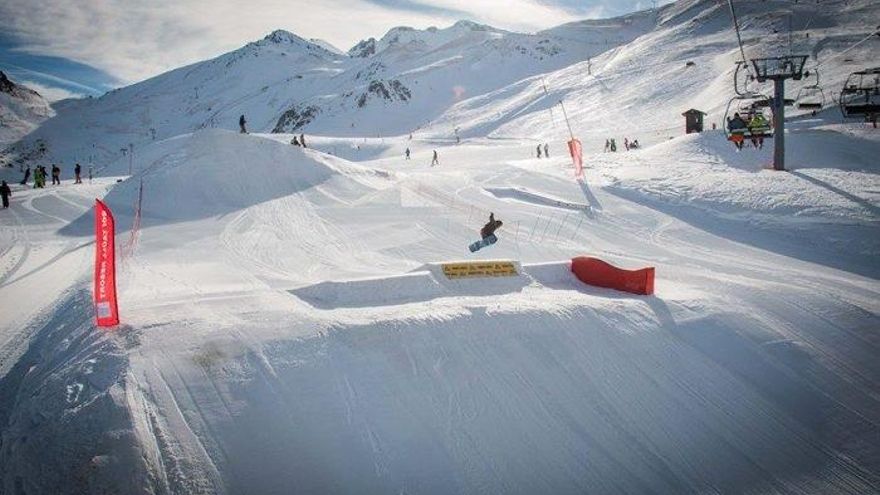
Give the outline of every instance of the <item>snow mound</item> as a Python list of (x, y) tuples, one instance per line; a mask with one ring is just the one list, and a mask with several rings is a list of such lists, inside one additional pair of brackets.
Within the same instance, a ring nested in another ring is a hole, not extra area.
[(289, 291), (294, 295), (304, 300), (313, 306), (324, 309), (344, 307), (366, 307), (401, 304), (432, 299), (443, 296), (443, 289), (438, 281), (430, 272), (421, 271), (390, 277), (372, 278), (344, 281), (328, 281)]
[(522, 188), (498, 187), (488, 187), (483, 189), (493, 196), (502, 199), (508, 199), (520, 201), (537, 205), (578, 211), (583, 210), (589, 210), (590, 206), (586, 204), (566, 201), (559, 199), (549, 195), (535, 192)]
[(739, 152), (717, 131), (681, 137), (620, 158), (615, 157), (615, 189), (639, 194), (669, 203), (697, 205), (728, 216), (754, 218), (779, 219), (780, 214), (819, 221), (876, 222), (880, 208), (880, 196), (874, 186), (878, 166), (871, 157), (880, 155), (880, 143), (836, 132), (820, 131), (793, 132), (788, 137), (787, 173), (772, 171), (773, 139), (765, 140), (763, 149), (748, 147)]
[(370, 177), (380, 177), (383, 172), (357, 166), (340, 159), (326, 156), (319, 152), (224, 130), (206, 130), (192, 134), (185, 145), (177, 147), (177, 152), (162, 155), (148, 166), (108, 194), (106, 201), (112, 207), (129, 210), (142, 182), (145, 192), (142, 213), (146, 220), (184, 221), (220, 215), (244, 209), (256, 204), (299, 193), (343, 175)]
[(340, 281), (326, 281), (288, 291), (316, 308), (325, 309), (388, 306), (423, 302), (443, 297), (488, 296), (519, 292), (528, 286), (564, 289), (576, 289), (579, 285), (572, 276), (569, 261), (531, 264), (523, 264), (513, 261), (517, 276), (450, 279), (443, 274), (443, 263), (429, 263), (410, 273), (385, 277), (374, 277)]

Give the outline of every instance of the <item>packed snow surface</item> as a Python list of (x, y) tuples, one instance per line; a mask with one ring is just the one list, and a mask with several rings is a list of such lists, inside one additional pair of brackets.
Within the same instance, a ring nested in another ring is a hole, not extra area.
[[(197, 64), (74, 106), (91, 125), (72, 127), (63, 111), (36, 132), (62, 161), (64, 184), (39, 190), (18, 185), (18, 169), (1, 169), (0, 177), (14, 185), (11, 208), (0, 212), (0, 494), (559, 493), (729, 493), (880, 494), (880, 359), (880, 133), (861, 122), (843, 122), (834, 107), (788, 119), (788, 172), (769, 171), (773, 143), (736, 152), (720, 130), (681, 136), (681, 111), (705, 101), (715, 120), (730, 97), (730, 64), (735, 54), (727, 19), (716, 3), (689, 0), (622, 19), (571, 24), (523, 38), (471, 22), (436, 31), (397, 30), (355, 48), (366, 57), (351, 57), (283, 32), (213, 61)], [(203, 125), (213, 115), (232, 122), (249, 102), (285, 101), (283, 85), (262, 90), (265, 77), (291, 78), (276, 61), (296, 56), (317, 92), (331, 80), (345, 88), (353, 64), (386, 61), (396, 74), (442, 74), (488, 47), (582, 37), (584, 32), (601, 33), (584, 41), (597, 56), (568, 65), (558, 61), (486, 82), (480, 95), (432, 106), (430, 123), (409, 137), (414, 116), (370, 110), (327, 110), (306, 135), (309, 148), (291, 146), (291, 132), (272, 132), (274, 111), (255, 112), (253, 134)], [(748, 41), (778, 23), (785, 5), (820, 39), (818, 53), (839, 54), (863, 23), (871, 2), (834, 2), (835, 16), (817, 14), (815, 5), (745, 1), (742, 20)], [(91, 302), (94, 198), (103, 198), (116, 215), (121, 326), (97, 330)], [(656, 266), (655, 295), (639, 296), (584, 285), (571, 276), (569, 259), (592, 255), (626, 269)], [(585, 142), (585, 176), (575, 180), (559, 106), (546, 101), (540, 76), (566, 100), (574, 131)], [(515, 276), (449, 280), (443, 262), (511, 261)], [(467, 252), (491, 212), (504, 223), (497, 243), (474, 254)], [(252, 79), (225, 91), (216, 75), (223, 66), (236, 75), (240, 64), (253, 64)], [(647, 54), (662, 53), (676, 61), (659, 75), (635, 71)], [(154, 136), (139, 136), (133, 156), (117, 152), (158, 116), (170, 122)], [(602, 153), (604, 139), (639, 138), (639, 150)], [(72, 185), (71, 162), (79, 159), (95, 177)], [(586, 63), (629, 77), (582, 78)], [(179, 106), (177, 87), (192, 82), (193, 107)], [(374, 116), (399, 135), (362, 131)], [(617, 31), (620, 37), (603, 51), (597, 42)], [(548, 143), (550, 157), (535, 157), (537, 143)], [(693, 74), (681, 72), (690, 58), (699, 61)], [(140, 229), (132, 229), (141, 189)], [(90, 166), (84, 156), (106, 149)], [(460, 125), (460, 144), (448, 131)]]

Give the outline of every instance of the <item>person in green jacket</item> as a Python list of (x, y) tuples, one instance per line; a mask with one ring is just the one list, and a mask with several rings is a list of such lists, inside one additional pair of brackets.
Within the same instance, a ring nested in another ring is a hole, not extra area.
[(43, 174), (42, 167), (40, 166), (36, 166), (34, 172), (34, 181), (33, 188), (38, 188), (42, 187)]
[(763, 140), (764, 136), (769, 129), (767, 121), (761, 113), (756, 113), (749, 122), (749, 129), (751, 136), (752, 143), (755, 148), (762, 149), (763, 147)]

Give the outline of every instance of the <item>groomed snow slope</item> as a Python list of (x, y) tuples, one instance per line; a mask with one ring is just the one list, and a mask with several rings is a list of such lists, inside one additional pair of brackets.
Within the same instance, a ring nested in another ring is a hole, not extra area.
[[(733, 86), (735, 62), (742, 59), (727, 3), (702, 0), (681, 0), (658, 9), (654, 28), (632, 40), (570, 66), (531, 77), (457, 103), (429, 125), (425, 132), (435, 135), (450, 135), (449, 128), (458, 127), (462, 136), (505, 138), (561, 139), (569, 131), (558, 103), (563, 99), (572, 128), (588, 149), (600, 150), (606, 138), (617, 137), (621, 146), (623, 136), (638, 138), (642, 144), (652, 144), (683, 133), (684, 121), (681, 113), (693, 107), (706, 113), (706, 129), (714, 122), (721, 128), (727, 102), (735, 95)], [(746, 58), (781, 56), (790, 52), (809, 56), (806, 67), (811, 72), (819, 65), (820, 83), (825, 97), (826, 119), (839, 121), (840, 115), (834, 98), (851, 72), (876, 66), (880, 37), (870, 35), (877, 30), (875, 19), (880, 18), (880, 4), (871, 0), (824, 0), (820, 2), (792, 2), (788, 0), (749, 0), (736, 3)], [(802, 87), (817, 83), (812, 75), (800, 81), (786, 82), (786, 98), (796, 99)], [(751, 83), (747, 90), (772, 96), (772, 84)], [(791, 107), (786, 110), (789, 116), (810, 113)]]
[[(878, 285), (871, 260), (858, 259), (844, 272), (831, 255), (797, 256), (760, 249), (766, 235), (752, 215), (775, 220), (774, 228), (793, 235), (810, 226), (787, 221), (791, 211), (743, 198), (768, 194), (754, 181), (708, 180), (699, 188), (678, 159), (706, 153), (718, 178), (744, 173), (737, 154), (727, 154), (712, 135), (683, 139), (637, 153), (591, 156), (585, 183), (574, 183), (566, 158), (528, 159), (529, 142), (486, 143), (444, 148), (437, 168), (422, 153), (410, 161), (385, 158), (359, 164), (261, 137), (207, 130), (165, 142), (141, 154), (138, 174), (113, 188), (106, 198), (117, 213), (123, 243), (140, 180), (145, 186), (143, 227), (135, 251), (121, 263), (120, 292), (124, 326), (107, 332), (94, 329), (89, 308), (89, 248), (30, 269), (28, 263), (5, 269), (1, 300), (67, 272), (68, 290), (49, 294), (53, 308), (20, 327), (6, 324), (2, 335), (30, 346), (3, 347), (14, 359), (0, 381), (0, 482), (6, 492), (45, 493), (871, 493), (880, 489)], [(3, 230), (33, 237), (33, 252), (58, 243), (89, 246), (90, 213), (55, 211), (61, 194), (84, 206), (101, 185), (18, 192), (10, 216), (0, 217)], [(657, 295), (641, 297), (578, 285), (569, 275), (564, 259), (589, 253), (626, 267), (657, 266)], [(876, 213), (814, 195), (822, 186), (767, 172), (768, 178), (799, 186), (797, 207), (828, 223), (844, 216), (865, 230), (850, 235), (877, 251)], [(462, 259), (519, 259), (522, 274), (508, 279), (446, 281), (432, 262)], [(653, 176), (679, 174), (696, 212), (726, 224), (709, 232), (677, 218), (671, 181), (649, 189)], [(490, 210), (506, 221), (498, 244), (471, 256), (465, 249)], [(876, 187), (876, 165), (843, 155), (835, 163), (834, 178), (864, 167), (866, 190)], [(589, 209), (560, 208), (552, 200), (591, 205)], [(28, 211), (34, 228), (10, 223)], [(850, 138), (836, 131), (828, 140), (838, 144)], [(28, 297), (19, 300), (22, 314), (35, 303)], [(702, 208), (713, 197), (723, 212)], [(528, 191), (525, 195), (496, 194), (500, 189)], [(828, 240), (821, 227), (808, 232)]]

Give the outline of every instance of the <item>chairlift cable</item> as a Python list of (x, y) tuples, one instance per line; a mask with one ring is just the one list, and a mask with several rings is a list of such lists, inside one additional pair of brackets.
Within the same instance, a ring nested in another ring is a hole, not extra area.
[(880, 27), (878, 29), (872, 32), (867, 36), (861, 40), (852, 45), (846, 49), (830, 57), (825, 59), (822, 63), (818, 63), (812, 69), (817, 69), (823, 64), (829, 61), (829, 60), (833, 60), (839, 57), (877, 35), (880, 34)]
[(744, 65), (747, 73), (749, 73), (749, 69), (746, 60), (744, 49), (737, 17), (735, 11), (732, 0), (728, 0), (729, 9), (730, 9), (738, 42), (742, 58), (743, 65)]

